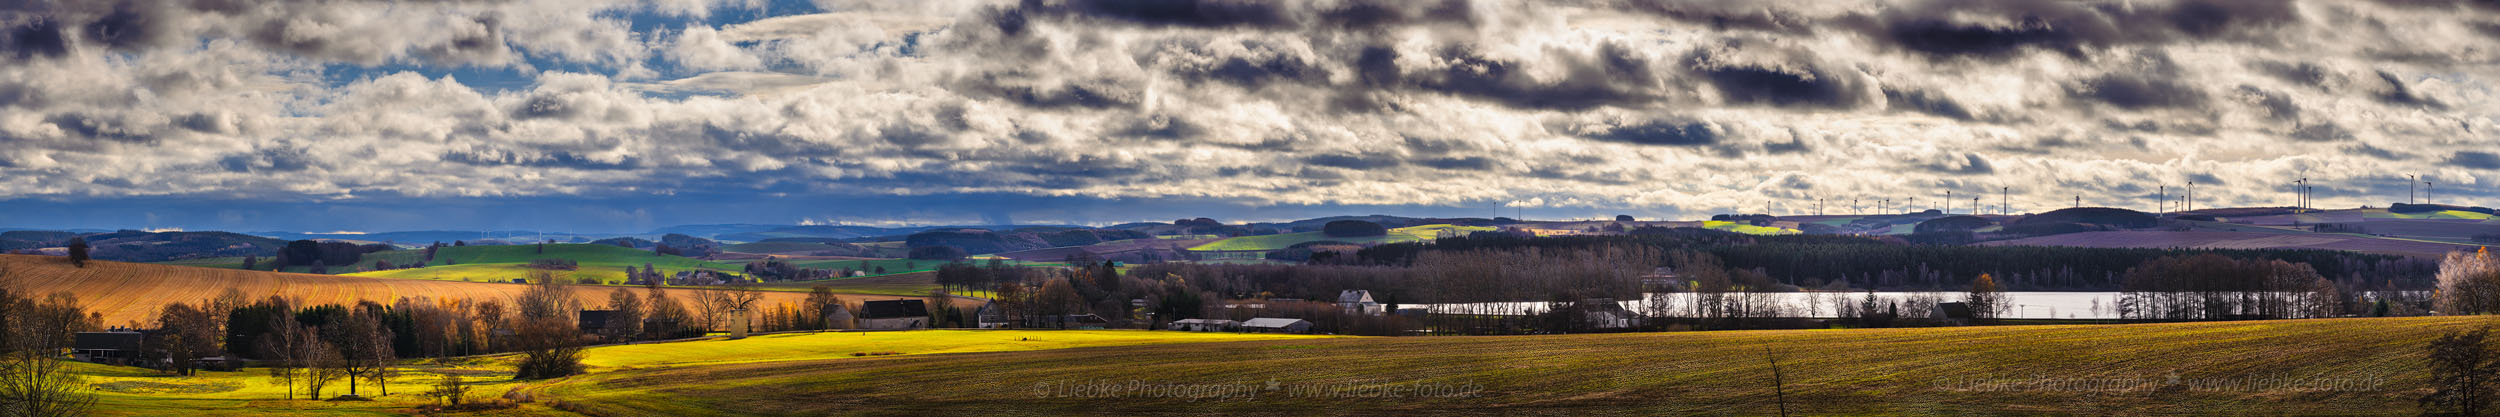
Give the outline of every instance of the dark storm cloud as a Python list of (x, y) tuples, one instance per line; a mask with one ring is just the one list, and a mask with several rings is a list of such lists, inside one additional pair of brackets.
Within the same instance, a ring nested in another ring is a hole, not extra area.
[(1909, 110), (1962, 121), (1972, 121), (1975, 117), (1971, 111), (1959, 103), (1941, 95), (1919, 90), (1908, 91), (1887, 88), (1883, 91), (1889, 107)]
[[(2300, 19), (2290, 3), (2268, 0), (2189, 0), (2166, 4), (2136, 4), (2129, 7), (2111, 3), (2091, 3), (2038, 0), (2013, 1), (1934, 1), (1890, 9), (1868, 16), (1852, 16), (1838, 22), (1886, 44), (1935, 57), (2001, 59), (2029, 51), (2045, 51), (2080, 57), (2087, 51), (2121, 45), (2243, 38), (2264, 39), (2263, 35), (2249, 33), (2297, 23)], [(1948, 18), (1955, 15), (1970, 15), (1997, 18), (2002, 23), (1979, 23)]]
[(69, 39), (62, 31), (59, 23), (56, 19), (41, 17), (7, 28), (5, 32), (0, 32), (0, 47), (18, 59), (46, 58), (57, 57), (67, 54), (70, 50)]
[(1003, 80), (994, 76), (965, 80), (958, 83), (954, 90), (970, 94), (978, 94), (1005, 99), (1025, 106), (1044, 109), (1071, 108), (1106, 109), (1135, 107), (1141, 99), (1141, 94), (1134, 90), (1135, 86), (1130, 86), (1116, 80), (1097, 80), (1079, 83), (1074, 82), (1048, 86), (1020, 85)]
[(2288, 136), (2299, 140), (2317, 142), (2338, 141), (2351, 140), (2355, 138), (2354, 134), (2334, 122), (2325, 122), (2297, 127)]
[(1768, 3), (1736, 2), (1709, 0), (1624, 0), (1612, 6), (1684, 22), (1705, 25), (1714, 31), (1747, 30), (1809, 36), (1817, 32), (1819, 23), (1810, 18)]
[(1682, 146), (1701, 146), (1717, 144), (1723, 136), (1706, 123), (1670, 121), (1662, 120), (1608, 128), (1602, 131), (1585, 133), (1580, 135), (1589, 139), (1645, 145)]
[(2076, 98), (2093, 100), (2132, 110), (2164, 108), (2188, 108), (2202, 105), (2206, 100), (2204, 93), (2192, 85), (2167, 77), (2158, 78), (2142, 74), (2124, 73), (2113, 73), (2080, 82), (2069, 88), (2069, 94)]
[(1471, 24), (1477, 19), (1465, 0), (1426, 1), (1366, 0), (1323, 5), (1313, 2), (1264, 2), (1221, 0), (1068, 0), (1059, 2), (1026, 1), (1017, 6), (993, 11), (992, 23), (1004, 33), (1015, 35), (1036, 19), (1116, 22), (1149, 27), (1232, 28), (1272, 30), (1318, 28), (1340, 28), (1357, 29), (1419, 24), (1442, 23)]
[(2242, 85), (2236, 90), (2241, 94), (2245, 95), (2255, 100), (2260, 107), (2266, 110), (2270, 118), (2282, 121), (2298, 121), (2301, 114), (2301, 108), (2286, 94), (2249, 85)]
[(1313, 165), (1361, 170), (1368, 170), (1395, 167), (1403, 165), (1404, 161), (1390, 155), (1326, 154), (1306, 157), (1303, 162)]
[(1946, 163), (1930, 163), (1920, 167), (1936, 173), (1970, 175), (1991, 174), (1995, 172), (1992, 164), (1986, 159), (1976, 153), (1966, 153), (1961, 156), (1960, 164)]
[(2383, 160), (2398, 161), (2412, 159), (2408, 156), (2404, 155), (2382, 148), (2377, 147), (2367, 143), (2356, 143), (2339, 148), (2344, 152), (2360, 155), (2364, 155)]
[(1533, 75), (1522, 61), (1488, 57), (1472, 46), (1454, 45), (1438, 49), (1434, 59), (1447, 65), (1442, 68), (1408, 72), (1396, 67), (1397, 51), (1383, 47), (1366, 48), (1355, 63), (1364, 81), (1376, 86), (1400, 87), (1483, 100), (1515, 108), (1561, 110), (1584, 110), (1605, 106), (1634, 106), (1654, 102), (1657, 98), (1648, 83), (1656, 79), (1647, 60), (1636, 55), (1623, 45), (1608, 43), (1583, 56), (1565, 55), (1546, 57), (1545, 65), (1562, 65), (1562, 78), (1548, 82)]
[(2487, 170), (2500, 170), (2500, 154), (2478, 151), (2459, 151), (2446, 161), (2450, 165), (2467, 168)]
[(1423, 160), (1416, 162), (1420, 165), (1437, 169), (1467, 171), (1488, 171), (1493, 169), (1495, 161), (1489, 158), (1477, 157), (1460, 157), (1456, 158), (1439, 158)]
[(519, 152), (496, 150), (449, 151), (440, 156), (441, 161), (481, 166), (518, 166), (544, 168), (563, 168), (585, 170), (627, 170), (639, 168), (642, 163), (639, 159), (630, 157), (617, 161), (602, 161), (585, 157), (575, 152), (556, 150), (529, 152)]
[(103, 139), (124, 142), (151, 142), (156, 139), (153, 130), (138, 126), (134, 126), (128, 121), (84, 113), (58, 113), (45, 118), (45, 122), (66, 131), (86, 138)]
[(2404, 80), (2389, 72), (2383, 70), (2376, 73), (2381, 80), (2388, 84), (2388, 89), (2379, 93), (2377, 97), (2380, 101), (2393, 105), (2420, 107), (2435, 109), (2445, 109), (2446, 105), (2431, 99), (2417, 96)]
[(1855, 78), (1803, 63), (1774, 66), (1724, 62), (1705, 53), (1697, 53), (1687, 59), (1690, 68), (1713, 85), (1728, 102), (1746, 104), (1767, 104), (1771, 106), (1844, 109), (1858, 107), (1864, 99), (1858, 92), (1861, 87)]
[(2265, 74), (2293, 84), (2323, 89), (2327, 87), (2327, 83), (2336, 76), (2324, 68), (2313, 63), (2303, 62), (2285, 62), (2260, 60), (2250, 65)]

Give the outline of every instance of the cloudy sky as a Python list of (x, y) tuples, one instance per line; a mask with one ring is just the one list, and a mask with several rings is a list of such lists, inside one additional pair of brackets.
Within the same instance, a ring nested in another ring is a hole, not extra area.
[(2152, 210), (2156, 186), (2195, 183), (2200, 206), (2289, 204), (2291, 179), (2311, 178), (2320, 207), (2403, 202), (2408, 174), (2433, 182), (2440, 202), (2493, 206), (2500, 178), (2500, 4), (2481, 0), (2037, 1), (1322, 0), (706, 1), (6, 0), (0, 12), (0, 226), (375, 230), (498, 227), (627, 232), (680, 223), (1108, 223), (1204, 216), (1239, 221), (1344, 214), (1590, 216), (1694, 217), (1727, 212), (1807, 213), (1819, 197), (1836, 213), (1888, 198), (1896, 205), (1935, 206), (1943, 193), (2009, 192), (2016, 213), (2086, 203)]

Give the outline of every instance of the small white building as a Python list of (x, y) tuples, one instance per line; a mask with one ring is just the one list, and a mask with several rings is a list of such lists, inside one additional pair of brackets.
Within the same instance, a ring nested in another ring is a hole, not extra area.
[(1385, 313), (1383, 306), (1375, 301), (1367, 290), (1343, 290), (1338, 300), (1338, 305), (1350, 314), (1375, 315), (1380, 315)]
[(1176, 331), (1212, 332), (1231, 332), (1240, 330), (1242, 323), (1234, 320), (1216, 319), (1185, 319), (1169, 323), (1168, 329)]
[(1243, 323), (1242, 327), (1247, 331), (1259, 333), (1278, 333), (1305, 334), (1310, 332), (1313, 324), (1307, 320), (1286, 318), (1254, 318)]

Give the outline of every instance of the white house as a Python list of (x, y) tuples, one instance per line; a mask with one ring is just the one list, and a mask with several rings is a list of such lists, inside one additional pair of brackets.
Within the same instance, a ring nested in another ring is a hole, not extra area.
[(1385, 313), (1383, 306), (1375, 301), (1367, 290), (1343, 290), (1338, 300), (1338, 305), (1350, 314), (1379, 315)]

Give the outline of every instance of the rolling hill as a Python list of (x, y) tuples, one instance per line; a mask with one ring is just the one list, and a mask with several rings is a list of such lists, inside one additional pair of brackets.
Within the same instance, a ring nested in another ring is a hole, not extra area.
[[(1, 281), (27, 293), (39, 295), (65, 291), (75, 295), (91, 311), (103, 315), (107, 324), (119, 325), (135, 321), (147, 321), (162, 305), (173, 302), (195, 302), (215, 296), (227, 288), (237, 289), (254, 298), (275, 294), (301, 298), (307, 302), (351, 304), (359, 300), (390, 301), (401, 297), (424, 296), (441, 299), (506, 300), (526, 289), (525, 285), (498, 283), (422, 280), (286, 273), (101, 261), (91, 261), (87, 268), (75, 268), (59, 257), (23, 255), (0, 255), (0, 267), (7, 270)], [(621, 287), (577, 286), (572, 289), (584, 300), (604, 300), (607, 293)], [(805, 292), (765, 292), (767, 304), (804, 301)], [(691, 300), (701, 289), (675, 289), (671, 295)], [(857, 300), (872, 298), (864, 295), (845, 295), (846, 299)], [(874, 296), (886, 300), (893, 296)]]
[[(740, 271), (739, 265), (668, 255), (660, 255), (648, 251), (609, 245), (585, 244), (549, 244), (541, 252), (540, 245), (473, 246), (444, 247), (438, 250), (435, 259), (428, 267), (357, 272), (346, 275), (373, 277), (446, 280), (507, 280), (524, 276), (529, 270), (526, 265), (536, 259), (561, 259), (574, 261), (580, 266), (576, 271), (559, 271), (569, 276), (592, 278), (604, 281), (624, 281), (624, 267), (642, 268), (647, 264), (668, 273), (694, 269), (704, 269), (720, 271)], [(422, 260), (422, 250), (378, 252), (366, 255), (371, 258), (395, 259), (394, 263), (407, 264)], [(371, 259), (359, 264), (364, 269), (371, 269)]]
[(1227, 238), (1188, 248), (1194, 251), (1258, 251), (1281, 250), (1298, 244), (1314, 242), (1343, 242), (1363, 245), (1422, 241), (1435, 239), (1445, 232), (1462, 235), (1472, 232), (1498, 230), (1494, 227), (1436, 224), (1389, 229), (1387, 235), (1362, 237), (1332, 237), (1320, 232), (1303, 232)]

